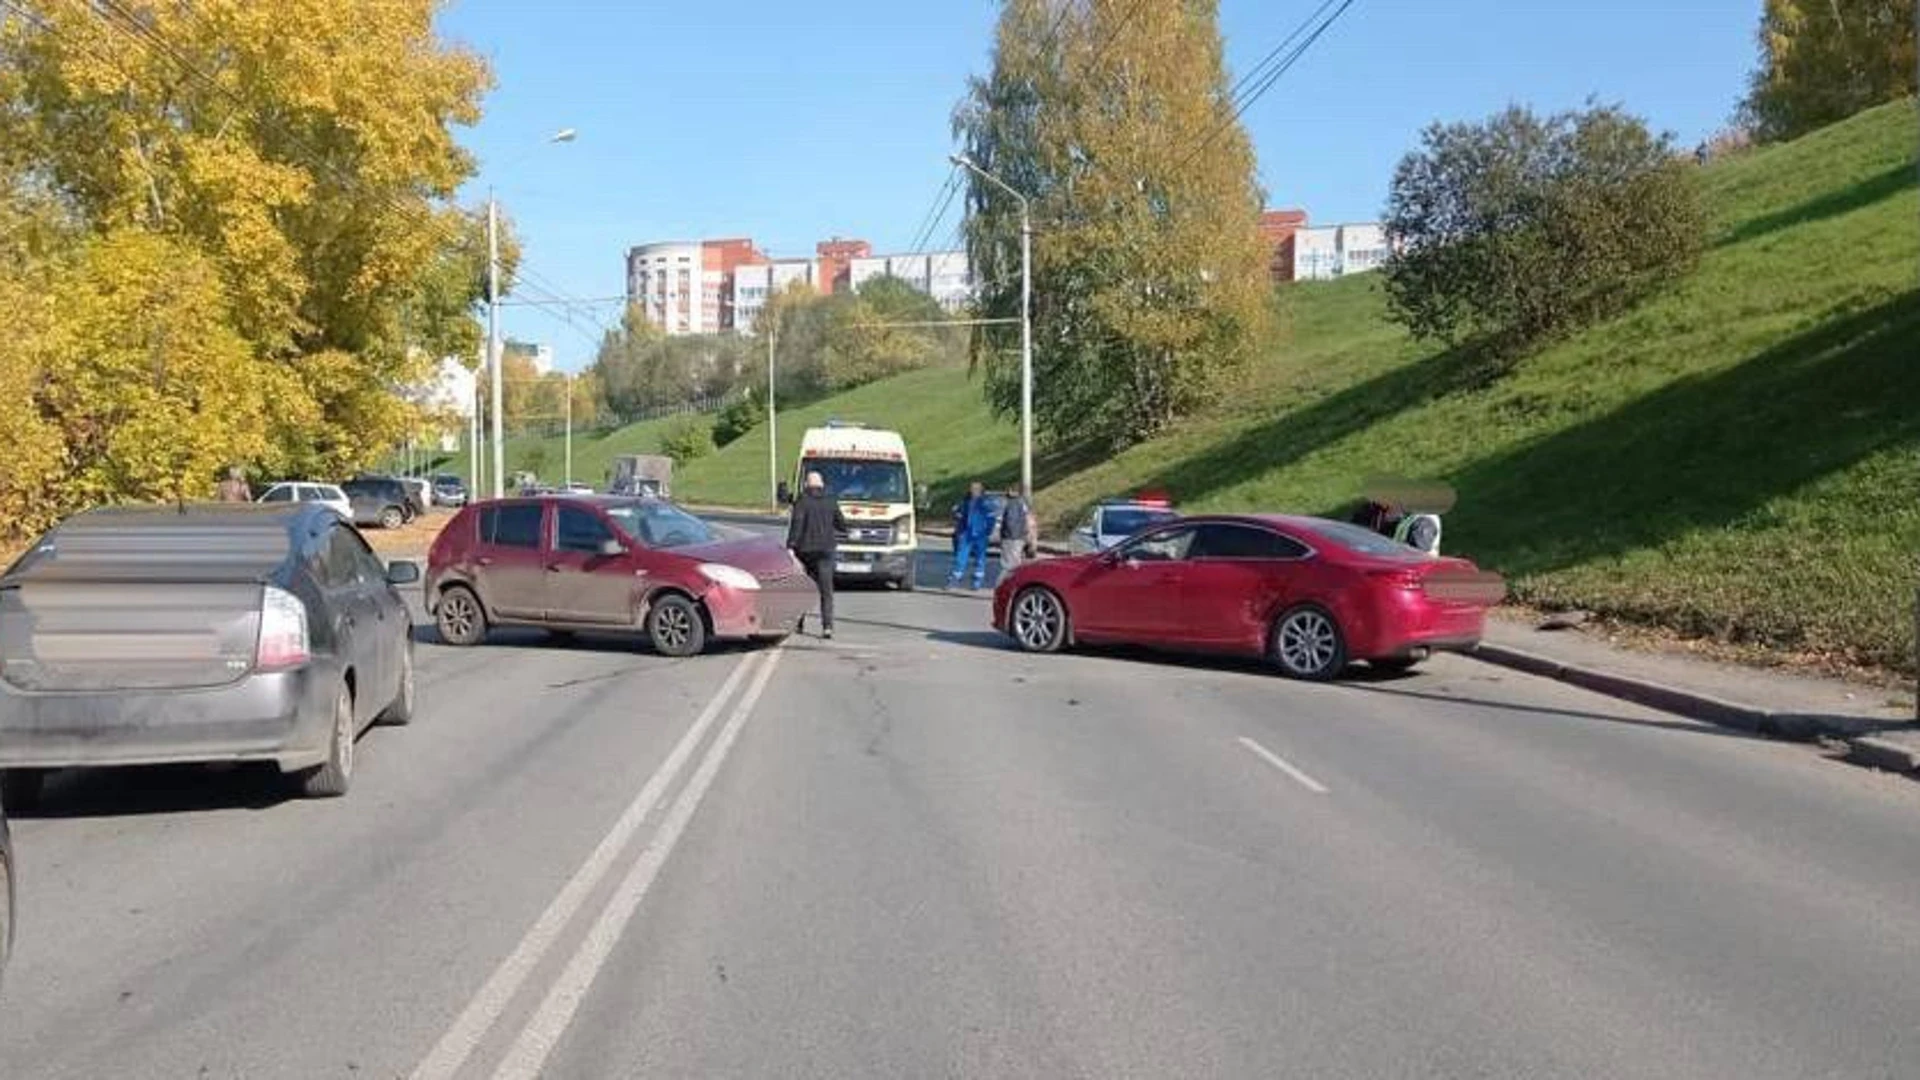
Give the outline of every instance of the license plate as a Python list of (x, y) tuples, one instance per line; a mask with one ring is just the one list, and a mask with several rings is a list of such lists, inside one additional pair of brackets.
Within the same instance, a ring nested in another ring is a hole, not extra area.
[(855, 562), (837, 561), (834, 569), (838, 573), (866, 573), (872, 569), (871, 564)]

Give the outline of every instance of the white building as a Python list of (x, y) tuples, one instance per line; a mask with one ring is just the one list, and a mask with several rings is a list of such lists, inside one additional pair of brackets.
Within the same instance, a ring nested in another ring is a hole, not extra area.
[(445, 452), (457, 451), (476, 408), (477, 374), (463, 362), (451, 357), (443, 359), (423, 383), (405, 392), (406, 397), (420, 407), (432, 419), (445, 422), (445, 427), (438, 432), (440, 448)]
[(1293, 235), (1293, 280), (1326, 280), (1377, 269), (1384, 263), (1389, 252), (1388, 239), (1380, 223), (1356, 223), (1298, 229)]
[(409, 396), (426, 410), (466, 420), (472, 416), (476, 403), (477, 374), (460, 360), (450, 357), (442, 359), (426, 383)]
[(736, 328), (743, 333), (752, 332), (771, 294), (772, 288), (773, 268), (771, 264), (739, 266), (734, 273), (733, 321)]
[(850, 266), (850, 282), (855, 289), (878, 277), (891, 276), (932, 297), (948, 312), (958, 311), (973, 298), (973, 286), (967, 254), (963, 251), (946, 251), (923, 254), (880, 256), (852, 259)]
[(928, 293), (946, 312), (957, 313), (975, 300), (975, 283), (969, 258), (965, 251), (935, 252), (928, 257)]
[(529, 360), (537, 375), (544, 376), (552, 373), (554, 366), (554, 348), (548, 344), (508, 340), (503, 343), (503, 351), (509, 354), (523, 356)]
[(733, 290), (732, 328), (740, 333), (751, 335), (770, 297), (797, 282), (811, 287), (816, 285), (818, 275), (815, 262), (806, 259), (790, 259), (758, 264), (739, 265), (732, 270)]
[(631, 302), (640, 306), (647, 320), (670, 334), (710, 333), (722, 329), (721, 308), (724, 274), (706, 269), (702, 243), (696, 241), (667, 241), (636, 246), (627, 253), (627, 294)]

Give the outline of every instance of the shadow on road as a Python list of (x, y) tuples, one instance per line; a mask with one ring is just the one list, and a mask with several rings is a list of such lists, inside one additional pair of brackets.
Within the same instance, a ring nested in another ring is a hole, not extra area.
[(1431, 692), (1402, 688), (1353, 679), (1342, 684), (1346, 689), (1410, 699), (1546, 717), (1586, 720), (1643, 727), (1684, 733), (1753, 741), (1773, 741), (1764, 736), (1680, 720), (1655, 720), (1566, 708), (1489, 700), (1485, 698)]
[[(501, 628), (490, 631), (484, 643), (472, 648), (507, 648), (519, 650), (557, 650), (587, 652), (649, 653), (643, 636), (639, 631), (574, 634), (559, 633), (531, 628)], [(415, 624), (413, 636), (415, 643), (455, 648), (443, 640), (433, 624)]]
[(226, 766), (186, 765), (66, 769), (49, 774), (38, 805), (30, 809), (8, 808), (8, 815), (17, 820), (134, 816), (231, 809), (268, 810), (294, 798), (293, 780), (268, 763), (246, 763)]

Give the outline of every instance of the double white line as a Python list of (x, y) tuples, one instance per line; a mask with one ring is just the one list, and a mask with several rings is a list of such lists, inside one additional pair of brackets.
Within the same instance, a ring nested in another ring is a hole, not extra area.
[(773, 649), (744, 658), (612, 827), (416, 1069), (411, 1080), (451, 1080), (490, 1033), (520, 989), (613, 866), (638, 829), (666, 795), (740, 684), (749, 681), (721, 730), (573, 954), (494, 1072), (495, 1080), (532, 1080), (571, 1022), (582, 1000), (697, 810), (778, 663), (781, 650)]

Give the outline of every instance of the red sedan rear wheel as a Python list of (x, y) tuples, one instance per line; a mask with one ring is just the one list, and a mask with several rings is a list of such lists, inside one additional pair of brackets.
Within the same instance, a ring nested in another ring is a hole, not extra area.
[(1270, 637), (1269, 652), (1272, 662), (1288, 677), (1312, 681), (1327, 681), (1337, 676), (1346, 666), (1347, 654), (1343, 636), (1334, 617), (1324, 609), (1311, 605), (1303, 605), (1286, 611), (1276, 620)]

